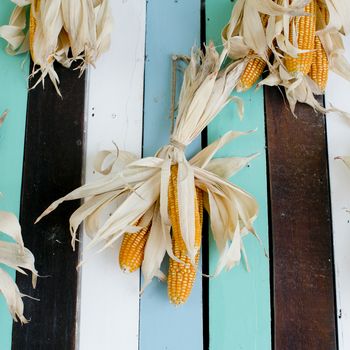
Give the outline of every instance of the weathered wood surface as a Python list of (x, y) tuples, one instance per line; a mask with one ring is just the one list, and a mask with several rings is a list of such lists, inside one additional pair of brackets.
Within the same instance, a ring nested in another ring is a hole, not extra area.
[[(85, 159), (85, 182), (90, 183), (102, 176), (94, 171), (94, 162), (97, 152), (104, 150), (115, 150), (114, 142), (121, 150), (125, 150), (141, 156), (142, 148), (143, 116), (144, 57), (145, 43), (146, 0), (130, 0), (125, 2), (119, 1), (111, 1), (112, 14), (115, 19), (112, 35), (111, 48), (98, 60), (96, 69), (91, 68), (89, 72), (87, 95), (86, 125), (87, 133)], [(132, 274), (125, 273), (119, 268), (118, 255), (120, 241), (100, 254), (83, 253), (83, 257), (86, 262), (81, 269), (79, 341), (79, 350), (112, 350), (116, 349), (127, 350), (137, 350), (139, 341), (139, 290), (140, 280), (139, 271)], [(83, 239), (85, 247), (89, 242), (89, 238), (85, 234)]]
[[(171, 88), (171, 80), (172, 74), (171, 57), (175, 54), (189, 55), (194, 44), (200, 45), (200, 0), (175, 1), (171, 0), (149, 0), (147, 6), (147, 24), (145, 78), (144, 123), (143, 156), (154, 156), (158, 149), (169, 142), (171, 126), (170, 116)], [(202, 305), (202, 291), (201, 268), (199, 268), (195, 284), (190, 297), (185, 305), (178, 307), (170, 304), (167, 295), (167, 285), (156, 280), (147, 288), (141, 298), (140, 311), (140, 350), (159, 349), (175, 350), (182, 349), (202, 350), (203, 346)], [(189, 146), (187, 154), (193, 154), (201, 148), (200, 138)], [(181, 86), (182, 78), (179, 72), (179, 87)], [(163, 268), (166, 273), (167, 267), (165, 263)]]
[[(223, 271), (219, 277), (209, 280), (209, 333), (210, 350), (230, 350), (235, 349), (250, 350), (254, 349), (265, 350), (271, 350), (270, 270), (269, 261), (264, 254), (264, 251), (256, 239), (251, 235), (243, 239), (250, 266), (250, 272), (247, 272), (244, 263), (228, 272)], [(219, 157), (246, 156), (256, 153), (260, 153), (259, 157), (252, 161), (250, 165), (241, 171), (231, 179), (236, 184), (256, 197), (260, 207), (259, 214), (254, 226), (262, 240), (264, 246), (268, 251), (269, 239), (267, 177), (266, 140), (264, 110), (264, 94), (262, 89), (256, 91), (254, 88), (239, 96), (243, 98), (245, 109), (245, 118), (240, 122), (236, 108), (233, 103), (226, 107), (208, 127), (208, 142), (212, 142), (231, 130), (247, 131), (257, 129), (255, 133), (240, 138), (225, 146), (217, 156)], [(206, 24), (207, 42), (212, 39), (219, 48), (222, 44), (220, 35), (222, 29), (229, 19), (234, 4), (229, 0), (206, 0)], [(209, 256), (210, 260), (210, 272), (214, 273), (218, 257), (217, 249), (211, 237)]]
[(265, 88), (266, 119), (270, 189), (270, 215), (271, 221), (274, 306), (274, 335), (275, 349), (309, 349), (332, 350), (337, 348), (333, 262), (331, 217), (325, 120), (322, 115), (318, 115), (309, 107), (299, 104), (296, 109), (297, 119), (292, 116), (278, 88)]
[[(350, 156), (350, 124), (348, 119), (342, 117), (336, 113), (331, 113), (327, 118), (327, 130), (329, 157), (332, 209), (332, 214), (334, 246), (334, 258), (336, 278), (337, 311), (338, 327), (339, 350), (345, 350), (350, 349), (350, 257), (350, 213), (346, 210), (350, 208), (350, 172), (343, 163), (335, 158), (341, 156)], [(349, 83), (335, 74), (331, 74), (326, 92), (326, 97), (327, 107), (331, 103), (337, 107), (350, 112), (350, 103), (349, 94), (350, 88)], [(350, 59), (350, 38), (345, 38), (346, 55), (348, 60)]]
[(58, 96), (50, 81), (46, 80), (44, 91), (40, 85), (35, 90), (30, 90), (27, 111), (27, 117), (20, 220), (21, 221), (25, 245), (32, 251), (36, 258), (36, 266), (41, 276), (38, 281), (37, 289), (33, 292), (29, 277), (17, 274), (17, 279), (20, 290), (25, 294), (30, 295), (40, 300), (26, 300), (26, 315), (31, 319), (30, 323), (24, 326), (17, 324), (13, 328), (12, 350), (75, 349), (76, 316), (78, 275), (76, 269), (78, 258), (78, 252), (73, 252), (71, 246), (68, 219), (79, 203), (69, 202), (36, 225), (34, 221), (45, 208), (54, 200), (66, 194), (81, 184), (82, 155), (84, 116), (84, 103), (85, 81), (84, 76), (78, 79), (79, 72), (67, 69), (57, 65), (56, 69), (61, 81), (60, 88), (63, 99)]

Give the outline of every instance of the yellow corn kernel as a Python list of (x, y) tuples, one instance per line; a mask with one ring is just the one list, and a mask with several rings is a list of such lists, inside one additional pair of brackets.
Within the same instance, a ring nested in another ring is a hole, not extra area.
[[(240, 92), (245, 91), (251, 88), (256, 82), (263, 73), (266, 66), (266, 62), (262, 58), (258, 57), (254, 57), (249, 60), (242, 75), (241, 76), (239, 81), (237, 85), (237, 91)], [(261, 17), (262, 25), (266, 28), (268, 22), (269, 16), (264, 13)], [(254, 52), (252, 49), (249, 53), (250, 57), (254, 55)], [(268, 57), (272, 53), (269, 49)]]
[(127, 272), (133, 272), (140, 268), (143, 261), (144, 255), (145, 246), (147, 242), (149, 235), (151, 224), (143, 228), (137, 233), (126, 233), (123, 238), (120, 250), (119, 257), (119, 262), (121, 269)]
[(30, 8), (30, 12), (29, 29), (29, 43), (30, 53), (33, 61), (34, 61), (34, 57), (33, 48), (34, 38), (36, 27), (36, 20), (34, 16), (34, 9), (36, 13), (36, 11), (38, 11), (40, 4), (40, 0), (33, 0)]
[(261, 58), (260, 57), (256, 57), (249, 60), (242, 75), (241, 76), (239, 81), (237, 85), (237, 91), (240, 92), (245, 91), (251, 88), (256, 82), (262, 74), (263, 73), (266, 66), (266, 62)]
[(200, 252), (202, 231), (203, 211), (203, 195), (201, 190), (196, 187), (195, 196), (195, 245), (198, 250), (198, 252), (195, 258), (195, 265), (192, 264), (188, 256), (185, 244), (182, 238), (180, 226), (177, 186), (177, 176), (178, 166), (174, 164), (171, 169), (171, 175), (169, 183), (169, 214), (172, 226), (172, 245), (174, 254), (182, 263), (177, 262), (170, 258), (168, 278), (168, 295), (170, 302), (176, 305), (184, 304), (187, 300), (193, 287), (196, 275)]
[[(311, 15), (309, 16), (300, 16), (295, 19), (297, 40), (298, 48), (302, 50), (311, 50), (310, 52), (300, 53), (297, 58), (286, 55), (285, 60), (285, 65), (287, 70), (292, 73), (296, 73), (299, 72), (307, 75), (310, 71), (313, 59), (313, 53), (315, 37), (316, 25), (316, 5), (315, 0), (313, 0), (305, 7), (305, 11)], [(290, 39), (293, 43), (293, 31), (291, 25), (290, 32)]]
[(314, 54), (313, 61), (309, 75), (314, 82), (318, 85), (322, 92), (324, 92), (326, 88), (328, 79), (329, 64), (327, 54), (324, 49), (320, 39), (317, 35), (315, 38), (315, 49)]

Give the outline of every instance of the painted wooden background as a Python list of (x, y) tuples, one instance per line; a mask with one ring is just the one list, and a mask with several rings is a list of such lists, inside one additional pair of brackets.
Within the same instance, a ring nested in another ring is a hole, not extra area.
[[(26, 116), (27, 94), (27, 79), (29, 72), (29, 57), (10, 57), (5, 52), (5, 42), (0, 39), (0, 111), (8, 109), (9, 113), (8, 118), (0, 131), (0, 191), (2, 195), (0, 198), (0, 209), (14, 212), (18, 217), (20, 209), (21, 187), (24, 143)], [(11, 338), (12, 320), (8, 312), (1, 293), (0, 296), (0, 349), (9, 350), (11, 346)], [(0, 24), (7, 22), (14, 5), (7, 1), (1, 1), (0, 6)], [(13, 277), (16, 275), (12, 272)]]
[[(77, 203), (71, 204), (37, 226), (33, 226), (34, 219), (52, 200), (79, 185), (80, 181), (91, 181), (98, 176), (93, 170), (93, 160), (97, 151), (114, 148), (113, 142), (123, 149), (145, 156), (152, 155), (168, 141), (170, 129), (171, 59), (173, 54), (189, 54), (192, 46), (213, 40), (220, 46), (220, 31), (229, 18), (234, 3), (230, 0), (116, 0), (111, 3), (115, 20), (111, 50), (102, 57), (97, 66), (79, 80), (76, 72), (58, 68), (62, 83), (63, 101), (56, 95), (49, 82), (43, 91), (40, 86), (30, 93), (27, 107), (28, 56), (10, 57), (4, 53), (4, 42), (0, 40), (0, 112), (7, 107), (10, 111), (9, 117), (0, 133), (1, 191), (0, 208), (20, 213), (25, 243), (35, 253), (40, 274), (48, 277), (40, 279), (37, 291), (32, 292), (28, 278), (17, 278), (21, 291), (41, 299), (41, 301), (26, 300), (26, 315), (33, 321), (28, 325), (11, 328), (12, 323), (0, 295), (0, 350), (78, 349), (83, 350), (166, 350), (239, 350), (336, 349), (338, 325), (339, 350), (350, 349), (350, 295), (348, 247), (350, 243), (349, 225), (350, 215), (344, 208), (350, 208), (350, 173), (342, 162), (333, 160), (337, 155), (350, 154), (349, 122), (334, 115), (329, 117), (326, 128), (325, 120), (306, 107), (299, 106), (300, 119), (295, 121), (285, 107), (283, 97), (277, 89), (252, 90), (241, 95), (245, 103), (245, 120), (239, 121), (234, 105), (228, 106), (208, 128), (207, 132), (188, 149), (191, 155), (229, 130), (258, 130), (224, 147), (219, 156), (261, 154), (231, 180), (256, 196), (260, 206), (260, 215), (255, 226), (270, 257), (265, 257), (263, 249), (252, 236), (244, 240), (250, 266), (250, 273), (242, 265), (214, 279), (203, 278), (199, 269), (195, 287), (187, 305), (176, 308), (169, 304), (165, 285), (155, 280), (140, 299), (139, 292), (142, 281), (140, 274), (126, 275), (119, 270), (117, 246), (101, 255), (88, 256), (82, 268), (76, 271), (75, 267), (88, 239), (82, 231), (80, 251), (73, 253), (70, 247), (67, 217)], [(325, 100), (350, 111), (348, 99), (350, 84), (332, 76)], [(217, 258), (216, 248), (204, 229), (203, 273), (213, 272)], [(0, 2), (0, 24), (6, 23), (13, 6), (8, 0)], [(335, 304), (334, 279), (337, 287)], [(331, 220), (334, 234), (333, 248)]]
[[(210, 349), (217, 350), (231, 350), (233, 343), (239, 349), (257, 349), (266, 350), (271, 349), (270, 279), (269, 272), (269, 261), (264, 254), (263, 248), (253, 236), (249, 236), (244, 241), (245, 246), (251, 271), (249, 273), (243, 263), (238, 267), (229, 272), (224, 273), (217, 278), (210, 281), (209, 296), (209, 309)], [(260, 153), (259, 157), (251, 162), (248, 167), (233, 177), (232, 181), (251, 193), (257, 198), (260, 208), (260, 214), (255, 224), (256, 229), (262, 240), (264, 246), (268, 251), (267, 177), (266, 168), (264, 98), (263, 90), (256, 91), (252, 90), (240, 96), (244, 99), (246, 119), (240, 121), (234, 105), (230, 104), (208, 128), (208, 142), (211, 143), (230, 130), (236, 130), (245, 131), (257, 129), (255, 133), (240, 138), (232, 142), (219, 152), (217, 156), (225, 157), (235, 155), (245, 156)], [(232, 2), (225, 0), (208, 0), (206, 4), (206, 34), (207, 40), (214, 39), (216, 45), (220, 45), (221, 37), (221, 30), (229, 20), (232, 8)], [(214, 241), (211, 238), (210, 247), (210, 271), (214, 272), (217, 259), (217, 253)]]

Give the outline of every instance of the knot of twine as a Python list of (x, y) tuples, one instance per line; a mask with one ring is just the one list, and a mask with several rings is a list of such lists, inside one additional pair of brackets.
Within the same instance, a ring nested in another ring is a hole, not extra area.
[(170, 140), (170, 145), (180, 150), (180, 151), (184, 151), (186, 147), (186, 145), (171, 137)]

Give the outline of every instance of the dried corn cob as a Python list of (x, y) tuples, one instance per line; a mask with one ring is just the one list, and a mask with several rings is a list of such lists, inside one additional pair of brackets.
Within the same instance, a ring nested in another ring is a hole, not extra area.
[(315, 49), (314, 54), (313, 61), (309, 75), (314, 82), (318, 85), (322, 92), (324, 92), (327, 85), (328, 78), (329, 64), (327, 55), (322, 45), (320, 38), (317, 35), (315, 38)]
[(180, 227), (177, 188), (177, 178), (178, 166), (174, 164), (171, 169), (171, 177), (169, 183), (169, 214), (172, 226), (172, 239), (174, 255), (184, 263), (181, 263), (170, 259), (170, 263), (168, 277), (168, 294), (170, 302), (176, 305), (184, 304), (187, 300), (191, 292), (195, 280), (200, 252), (202, 230), (203, 212), (203, 198), (201, 190), (196, 189), (195, 196), (195, 245), (198, 250), (198, 252), (195, 258), (195, 266), (192, 264), (190, 259), (187, 254), (186, 246), (182, 238)]
[(120, 250), (119, 257), (119, 262), (121, 269), (127, 272), (133, 272), (137, 270), (141, 266), (143, 259), (145, 246), (150, 233), (151, 223), (149, 225), (143, 228), (137, 233), (127, 233), (124, 235)]
[(250, 89), (263, 73), (266, 66), (266, 62), (261, 58), (260, 57), (256, 57), (249, 60), (245, 69), (237, 85), (237, 91), (240, 92)]
[[(311, 15), (309, 16), (302, 16), (296, 18), (296, 22), (297, 40), (298, 48), (302, 50), (311, 50), (308, 52), (298, 54), (298, 57), (296, 58), (286, 55), (285, 60), (285, 65), (288, 71), (292, 73), (297, 73), (299, 72), (307, 75), (310, 71), (313, 59), (313, 53), (315, 37), (316, 25), (316, 4), (315, 0), (311, 0), (309, 4), (305, 7), (305, 11)], [(290, 32), (290, 39), (293, 43), (293, 31), (291, 27)]]
[[(256, 58), (251, 58), (248, 62), (246, 67), (237, 85), (237, 91), (241, 92), (250, 89), (263, 73), (266, 66), (266, 62), (260, 57), (254, 57)], [(263, 26), (266, 27), (268, 22), (269, 16), (264, 14), (261, 18)], [(253, 56), (254, 52), (252, 49), (249, 53), (249, 55)], [(268, 57), (272, 53), (269, 49)]]
[(34, 14), (34, 12), (37, 12), (40, 5), (40, 0), (33, 0), (30, 8), (30, 12), (29, 31), (29, 41), (30, 53), (33, 61), (34, 61), (34, 57), (33, 48), (34, 38), (36, 27), (36, 20)]

